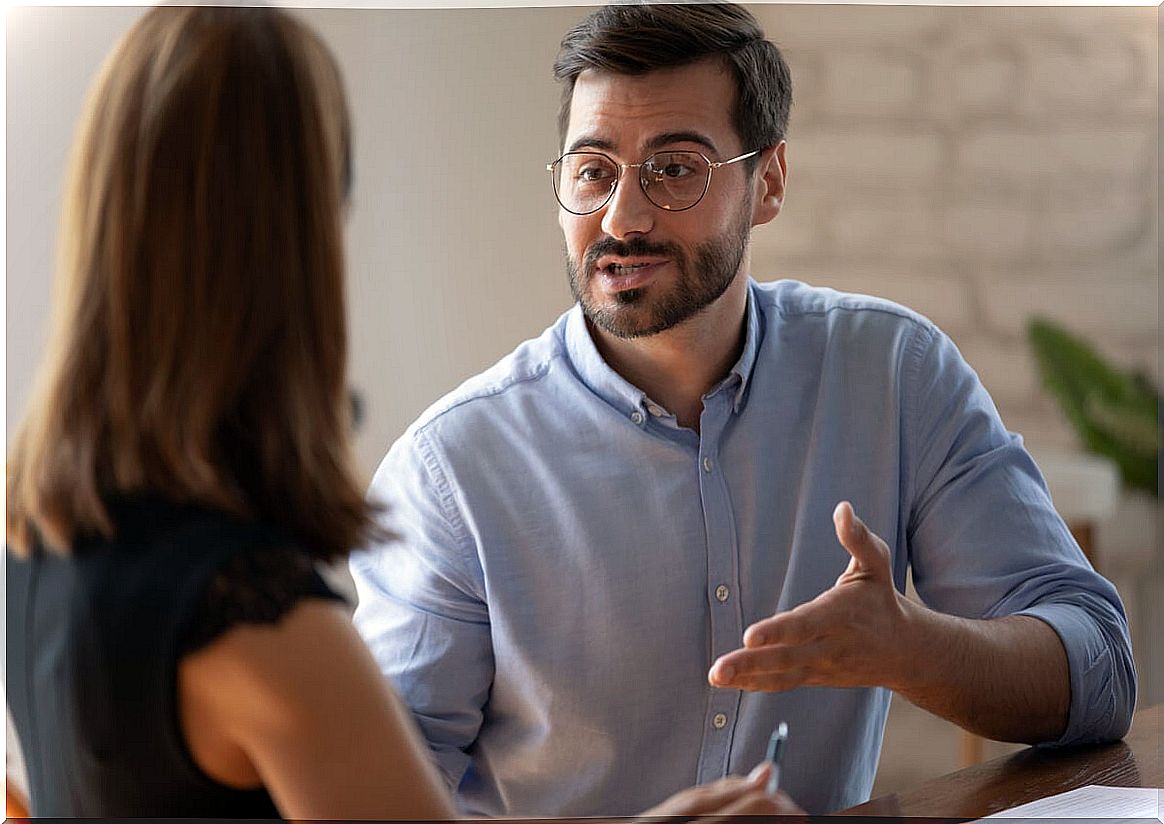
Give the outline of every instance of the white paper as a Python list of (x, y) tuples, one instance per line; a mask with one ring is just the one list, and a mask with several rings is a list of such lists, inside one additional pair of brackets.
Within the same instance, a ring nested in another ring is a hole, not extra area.
[(1092, 785), (1048, 797), (987, 816), (984, 820), (1005, 819), (1014, 824), (1024, 821), (1034, 821), (1052, 819), (1085, 819), (1106, 824), (1141, 824), (1146, 821), (1164, 821), (1164, 790), (1157, 788), (1132, 788)]

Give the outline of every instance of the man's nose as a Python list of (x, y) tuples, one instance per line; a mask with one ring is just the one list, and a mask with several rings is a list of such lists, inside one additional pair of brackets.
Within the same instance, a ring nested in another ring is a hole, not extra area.
[(656, 209), (646, 197), (641, 187), (638, 168), (625, 168), (610, 200), (604, 208), (601, 226), (606, 234), (618, 240), (634, 234), (645, 234), (652, 230)]

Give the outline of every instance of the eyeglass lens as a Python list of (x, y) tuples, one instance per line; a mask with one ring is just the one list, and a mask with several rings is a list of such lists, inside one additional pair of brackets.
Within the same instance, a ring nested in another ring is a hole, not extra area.
[[(682, 151), (658, 152), (645, 160), (638, 168), (639, 183), (646, 197), (655, 205), (666, 210), (676, 211), (691, 208), (703, 197), (709, 183), (710, 167), (707, 160), (699, 153)], [(553, 179), (556, 194), (563, 208), (578, 214), (587, 214), (602, 208), (611, 197), (620, 175), (620, 167), (609, 157), (601, 153), (573, 152), (565, 155), (555, 163)]]

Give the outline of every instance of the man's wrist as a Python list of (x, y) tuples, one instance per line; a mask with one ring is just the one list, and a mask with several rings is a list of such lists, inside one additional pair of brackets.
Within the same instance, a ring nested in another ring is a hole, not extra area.
[(937, 663), (934, 640), (936, 622), (941, 619), (938, 614), (921, 604), (911, 600), (901, 593), (896, 593), (898, 615), (897, 629), (890, 641), (892, 653), (888, 682), (884, 685), (896, 692), (908, 695), (915, 693), (933, 680), (932, 671)]

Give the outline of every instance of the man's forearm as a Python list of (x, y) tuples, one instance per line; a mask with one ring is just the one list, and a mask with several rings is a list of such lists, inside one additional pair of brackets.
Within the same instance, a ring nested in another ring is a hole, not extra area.
[(942, 614), (911, 602), (906, 609), (906, 628), (902, 648), (906, 655), (891, 687), (915, 704), (984, 737), (999, 740), (1034, 743), (1058, 740), (1066, 729), (1070, 702), (1070, 688), (1067, 655), (1056, 632), (1044, 622), (1031, 616), (1014, 616), (984, 620), (965, 619)]

